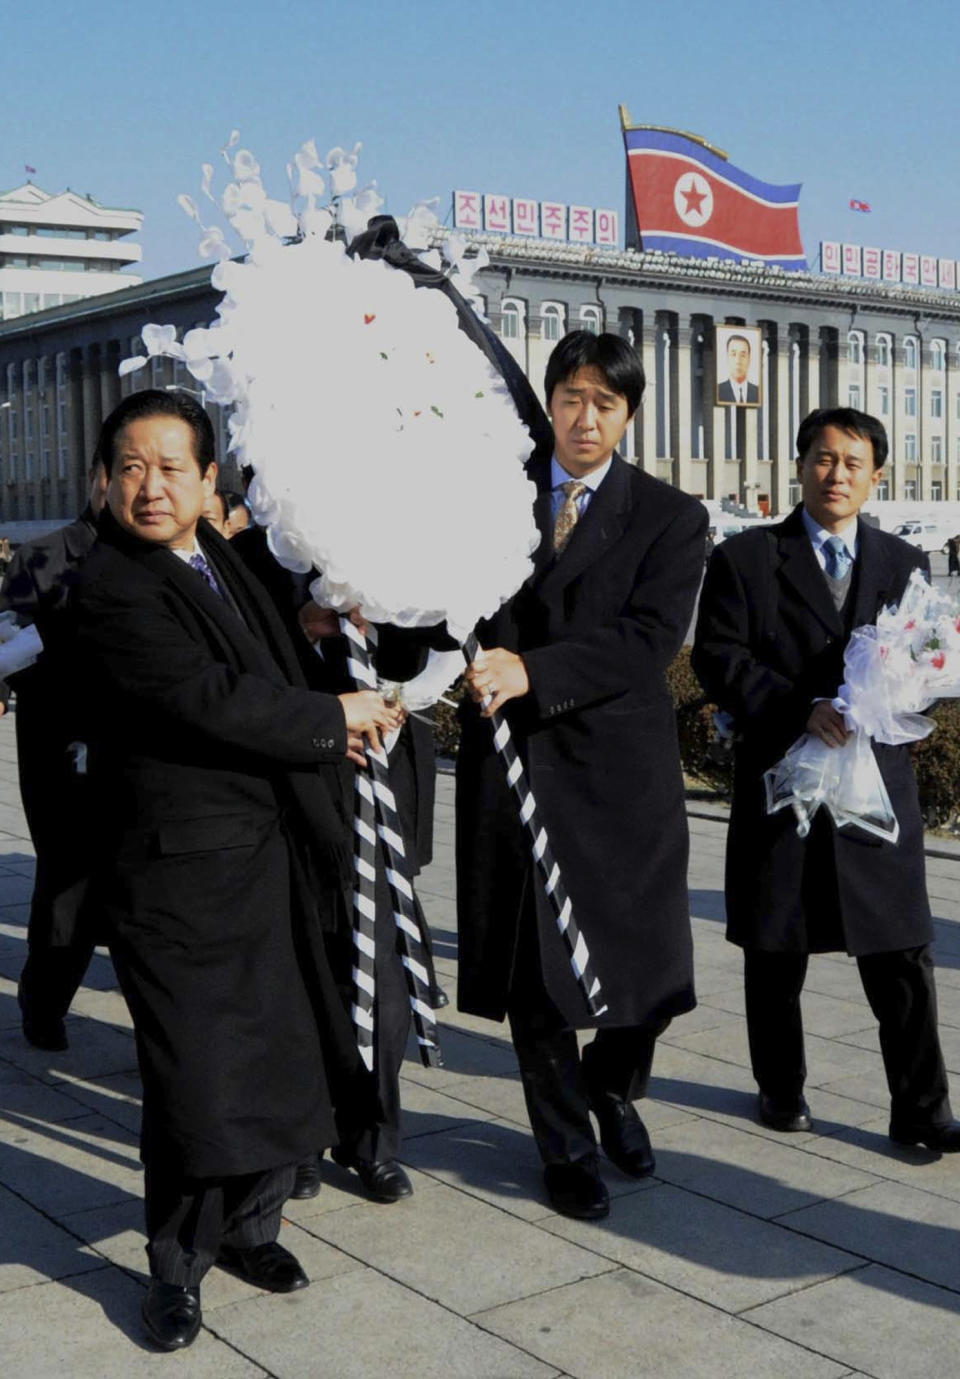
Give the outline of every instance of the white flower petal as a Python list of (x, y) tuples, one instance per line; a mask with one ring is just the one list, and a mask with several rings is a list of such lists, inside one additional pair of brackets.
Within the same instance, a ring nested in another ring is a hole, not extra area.
[(178, 203), (187, 215), (198, 224), (200, 224), (200, 218), (198, 208), (192, 197), (186, 194), (180, 194), (177, 199)]
[(123, 377), (142, 368), (149, 362), (147, 356), (131, 356), (121, 362), (118, 368), (118, 376)]

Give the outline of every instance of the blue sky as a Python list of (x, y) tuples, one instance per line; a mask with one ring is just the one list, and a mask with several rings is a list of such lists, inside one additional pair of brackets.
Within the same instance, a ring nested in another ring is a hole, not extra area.
[[(201, 162), (212, 161), (233, 126), (260, 159), (269, 188), (283, 196), (285, 161), (307, 137), (321, 149), (362, 140), (361, 180), (376, 179), (390, 209), (404, 214), (418, 198), (438, 195), (445, 213), (454, 186), (624, 209), (624, 160), (616, 107), (622, 100), (637, 120), (700, 132), (751, 174), (773, 182), (801, 181), (801, 229), (811, 262), (823, 237), (960, 258), (960, 187), (957, 126), (960, 7), (952, 0), (927, 0), (912, 6), (887, 0), (811, 0), (798, 6), (771, 0), (738, 6), (683, 0), (652, 4), (648, 0), (452, 3), (330, 4), (325, 0), (165, 0), (151, 7), (118, 0), (0, 0), (4, 79), (0, 85), (0, 190), (19, 184), (29, 163), (39, 185), (54, 192), (68, 185), (103, 202), (145, 211), (143, 271), (148, 278), (198, 264), (195, 229), (176, 205), (177, 192), (198, 190)], [(872, 204), (870, 217), (846, 209), (851, 196)]]

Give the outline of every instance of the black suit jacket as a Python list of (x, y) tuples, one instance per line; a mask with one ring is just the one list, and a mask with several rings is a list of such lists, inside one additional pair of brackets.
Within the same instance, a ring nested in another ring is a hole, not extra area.
[[(735, 403), (735, 398), (733, 386), (728, 379), (718, 385), (717, 395), (720, 402)], [(746, 386), (746, 403), (737, 405), (755, 404), (759, 403), (759, 390), (756, 384), (748, 382)]]
[(22, 624), (35, 624), (44, 646), (35, 664), (10, 677), (10, 687), (17, 693), (15, 718), (20, 791), (37, 858), (36, 880), (31, 905), (29, 944), (68, 946), (75, 936), (89, 898), (89, 873), (95, 823), (90, 806), (87, 777), (78, 774), (72, 744), (87, 739), (82, 709), (69, 649), (73, 631), (69, 599), (80, 569), (97, 538), (93, 514), (88, 508), (78, 519), (43, 538), (19, 547), (9, 565), (0, 594), (0, 609), (14, 611)]
[(83, 568), (75, 593), (80, 667), (95, 709), (92, 767), (99, 796), (104, 901), (114, 962), (135, 1024), (144, 1091), (144, 1157), (163, 1158), (173, 1171), (200, 1178), (239, 1174), (295, 1161), (332, 1141), (333, 1128), (324, 1076), (321, 1037), (353, 1067), (353, 1037), (325, 962), (320, 926), (346, 921), (344, 891), (351, 884), (350, 843), (336, 775), (347, 744), (343, 712), (335, 699), (306, 690), (293, 647), (266, 593), (218, 535), (203, 523), (199, 539), (230, 602), (172, 552), (129, 536), (105, 513), (99, 542)]
[(851, 827), (837, 831), (820, 810), (808, 840), (799, 839), (791, 810), (766, 815), (762, 776), (803, 733), (815, 698), (833, 698), (843, 680), (843, 655), (850, 628), (874, 622), (881, 606), (899, 601), (913, 568), (929, 569), (927, 558), (903, 541), (861, 521), (851, 597), (854, 601), (846, 625), (836, 610), (798, 509), (782, 523), (740, 534), (714, 549), (701, 595), (693, 665), (710, 698), (734, 717), (736, 732), (734, 795), (728, 839), (726, 891), (729, 939), (739, 944), (778, 952), (843, 947), (857, 955), (928, 943), (932, 934), (924, 877), (923, 828), (908, 748), (873, 746), (902, 831), (896, 846)]
[[(616, 458), (559, 559), (553, 556), (549, 460), (529, 467), (538, 490), (534, 513), (542, 536), (533, 576), (479, 633), (483, 647), (503, 646), (522, 654), (532, 687), (528, 695), (507, 705), (507, 714), (529, 771), (531, 783), (609, 1008), (599, 1023), (632, 1026), (655, 1014), (671, 1015), (694, 1005), (686, 878), (687, 832), (674, 709), (664, 676), (687, 631), (702, 570), (707, 514), (701, 503)], [(490, 725), (466, 704), (457, 779), (457, 866), (461, 1008), (502, 1019), (507, 1001), (524, 887), (530, 883), (530, 848), (493, 745)], [(538, 882), (536, 889), (542, 964), (548, 991), (571, 1025), (594, 1024), (572, 975), (555, 921)]]

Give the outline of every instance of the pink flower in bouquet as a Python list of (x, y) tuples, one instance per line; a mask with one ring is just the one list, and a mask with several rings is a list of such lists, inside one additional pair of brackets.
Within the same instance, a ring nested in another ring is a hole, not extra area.
[(937, 670), (943, 670), (946, 660), (946, 653), (942, 650), (934, 652), (931, 656), (931, 665)]

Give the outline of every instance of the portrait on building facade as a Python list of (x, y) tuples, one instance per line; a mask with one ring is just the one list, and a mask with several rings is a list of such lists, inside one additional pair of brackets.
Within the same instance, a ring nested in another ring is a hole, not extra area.
[(762, 400), (760, 366), (761, 356), (761, 330), (757, 326), (717, 325), (715, 329), (715, 351), (717, 375), (716, 401), (718, 405), (739, 406), (761, 406)]

